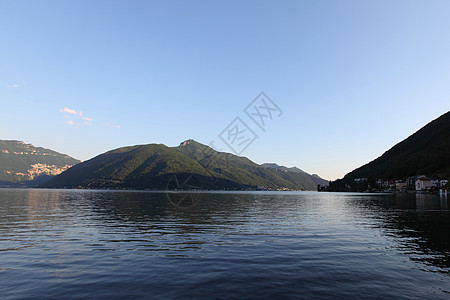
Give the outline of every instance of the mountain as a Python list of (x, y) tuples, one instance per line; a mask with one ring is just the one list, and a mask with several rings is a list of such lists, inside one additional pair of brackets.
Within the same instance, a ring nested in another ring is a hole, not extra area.
[(322, 185), (328, 185), (328, 181), (324, 180), (317, 180), (317, 178), (304, 172), (297, 168), (292, 168), (284, 170), (279, 168), (268, 168), (267, 164), (259, 165), (244, 157), (233, 155), (229, 153), (217, 152), (209, 147), (192, 140), (187, 140), (174, 149), (199, 162), (202, 166), (219, 174), (223, 177), (234, 182), (240, 182), (252, 186), (256, 186), (276, 189), (281, 188), (312, 190), (316, 190), (318, 182)]
[(297, 176), (304, 178), (302, 179), (305, 180), (312, 180), (316, 186), (319, 185), (324, 186), (328, 186), (329, 182), (316, 174), (311, 175), (300, 169), (296, 167), (293, 167), (289, 168), (284, 166), (280, 166), (274, 163), (265, 163), (261, 165), (261, 166), (266, 168), (280, 170), (284, 172), (289, 174), (289, 172), (293, 173), (302, 174)]
[(280, 189), (291, 189), (316, 190), (317, 184), (311, 175), (283, 170), (265, 168), (244, 157), (240, 157), (229, 153), (218, 152), (207, 146), (192, 140), (188, 140), (175, 147), (170, 147), (160, 144), (141, 145), (119, 148), (105, 153), (71, 168), (47, 182), (42, 187), (71, 188), (118, 188), (141, 189), (253, 189), (259, 188)]
[(404, 179), (411, 176), (424, 175), (440, 178), (450, 178), (450, 112), (448, 112), (429, 123), (403, 141), (397, 144), (387, 151), (381, 156), (369, 163), (360, 167), (349, 173), (342, 179), (337, 180), (331, 183), (330, 189), (335, 190), (340, 190), (346, 185), (350, 185), (354, 184), (356, 178), (367, 178), (367, 183), (373, 185), (377, 179)]
[(35, 186), (64, 171), (74, 165), (79, 163), (80, 161), (66, 155), (47, 149), (33, 146), (32, 144), (27, 144), (21, 141), (9, 140), (0, 140), (0, 187), (11, 186), (24, 186), (26, 187)]

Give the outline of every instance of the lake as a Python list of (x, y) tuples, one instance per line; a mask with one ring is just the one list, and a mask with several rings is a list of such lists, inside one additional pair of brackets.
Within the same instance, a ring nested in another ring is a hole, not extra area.
[(446, 197), (423, 194), (400, 194), (396, 195), (296, 192), (244, 192), (174, 193), (135, 191), (0, 189), (0, 299), (105, 298), (212, 299), (336, 298), (395, 299), (450, 299), (450, 203)]

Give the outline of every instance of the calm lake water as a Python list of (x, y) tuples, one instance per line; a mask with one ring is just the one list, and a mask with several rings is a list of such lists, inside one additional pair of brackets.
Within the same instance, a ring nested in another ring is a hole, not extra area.
[(300, 192), (202, 193), (187, 194), (140, 192), (16, 189), (0, 189), (0, 299), (30, 298), (36, 299), (69, 298), (178, 298), (208, 299), (249, 298), (343, 298), (450, 299), (450, 202), (445, 198), (429, 195), (383, 195)]

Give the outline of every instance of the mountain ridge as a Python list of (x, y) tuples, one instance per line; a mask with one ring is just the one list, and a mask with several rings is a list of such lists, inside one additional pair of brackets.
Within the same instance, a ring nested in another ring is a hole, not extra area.
[[(189, 178), (190, 186), (201, 189), (282, 189), (315, 190), (317, 186), (317, 178), (305, 173), (297, 173), (283, 170), (269, 169), (259, 165), (247, 158), (224, 152), (219, 152), (192, 139), (187, 139), (174, 148), (161, 144), (152, 144), (123, 147), (111, 150), (73, 167), (46, 183), (42, 187), (89, 188), (163, 189), (178, 189), (180, 186), (170, 186), (171, 178), (175, 176), (178, 182), (185, 182)], [(328, 182), (322, 179), (321, 183)]]
[(40, 147), (36, 147), (31, 144), (16, 140), (0, 140), (0, 186), (13, 186), (31, 187), (35, 186), (54, 176), (59, 174), (74, 165), (81, 162), (65, 154), (59, 153), (53, 150)]
[(275, 163), (264, 163), (260, 165), (266, 168), (270, 168), (277, 169), (284, 171), (287, 171), (295, 173), (304, 174), (311, 176), (311, 178), (315, 183), (316, 184), (322, 186), (327, 186), (330, 182), (320, 177), (319, 175), (315, 174), (310, 174), (304, 171), (297, 167), (289, 167), (281, 166)]
[(330, 190), (342, 190), (346, 185), (350, 186), (354, 185), (355, 179), (363, 178), (366, 185), (370, 185), (374, 186), (377, 179), (387, 180), (388, 179), (405, 179), (412, 176), (425, 175), (440, 178), (450, 178), (450, 111), (433, 120), (400, 142), (396, 144), (377, 158), (350, 172), (342, 178), (332, 182), (330, 186)]

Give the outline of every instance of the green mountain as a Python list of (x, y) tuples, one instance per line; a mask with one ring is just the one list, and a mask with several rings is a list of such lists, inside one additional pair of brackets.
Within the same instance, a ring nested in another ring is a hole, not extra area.
[(160, 144), (141, 145), (116, 149), (105, 153), (71, 168), (44, 184), (43, 187), (69, 188), (118, 188), (141, 189), (253, 189), (259, 188), (316, 190), (317, 184), (310, 175), (281, 170), (265, 168), (251, 161), (247, 158), (216, 151), (209, 147), (192, 140), (188, 140), (175, 147), (170, 147)]
[(429, 123), (408, 138), (397, 144), (387, 151), (381, 156), (373, 161), (356, 169), (348, 174), (342, 179), (337, 180), (331, 183), (330, 190), (342, 190), (345, 185), (355, 186), (355, 179), (360, 178), (368, 178), (364, 181), (373, 186), (377, 179), (404, 179), (411, 176), (420, 175), (425, 175), (440, 178), (450, 178), (450, 112), (448, 112)]
[[(295, 176), (295, 177), (305, 182), (306, 181), (313, 181), (309, 183), (311, 184), (324, 186), (328, 186), (329, 182), (316, 174), (311, 175), (304, 171), (296, 167), (293, 167), (289, 168), (284, 166), (280, 166), (274, 163), (265, 163), (261, 165), (262, 167), (273, 169), (280, 170), (286, 175), (293, 175), (290, 173), (294, 173), (299, 174)], [(293, 180), (295, 180), (294, 177)]]
[(229, 153), (217, 152), (209, 147), (192, 140), (187, 140), (174, 149), (184, 154), (197, 161), (203, 166), (209, 170), (213, 171), (222, 177), (234, 182), (240, 182), (250, 186), (256, 186), (276, 189), (281, 188), (310, 190), (316, 190), (318, 182), (322, 185), (328, 185), (328, 181), (322, 179), (306, 173), (297, 168), (270, 168), (266, 166), (269, 164), (258, 165), (247, 158), (234, 155)]
[(74, 165), (80, 162), (80, 161), (66, 155), (47, 149), (27, 144), (21, 141), (9, 140), (0, 140), (0, 187), (11, 186), (35, 186), (47, 180), (51, 177), (59, 174)]

